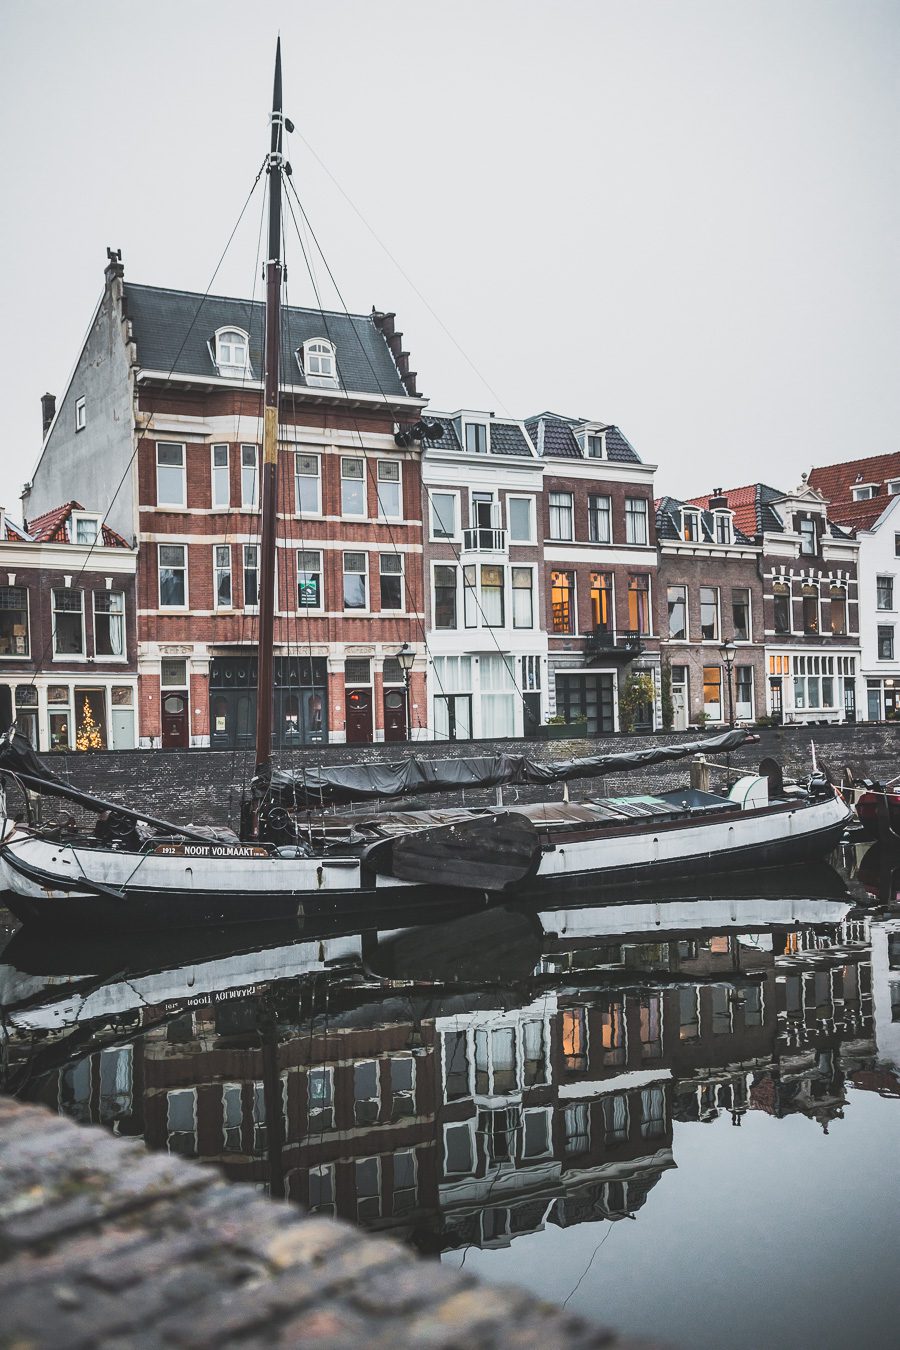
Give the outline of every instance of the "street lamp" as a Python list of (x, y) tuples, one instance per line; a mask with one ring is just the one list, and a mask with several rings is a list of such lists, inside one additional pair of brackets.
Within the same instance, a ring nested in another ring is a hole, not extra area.
[(736, 653), (736, 645), (733, 639), (728, 639), (720, 646), (720, 654), (726, 666), (726, 672), (728, 695), (729, 727), (734, 728), (733, 670)]
[(410, 678), (415, 659), (415, 653), (407, 641), (405, 642), (397, 654), (397, 659), (403, 674), (405, 693), (406, 733), (407, 739), (411, 740)]

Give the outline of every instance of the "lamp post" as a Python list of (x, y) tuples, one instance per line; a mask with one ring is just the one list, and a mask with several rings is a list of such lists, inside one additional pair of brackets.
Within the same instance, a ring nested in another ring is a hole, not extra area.
[(733, 639), (728, 639), (720, 646), (720, 654), (725, 664), (726, 670), (728, 697), (729, 727), (734, 728), (733, 668), (736, 652), (736, 646)]
[(403, 674), (405, 693), (406, 735), (408, 740), (412, 740), (411, 731), (410, 680), (415, 658), (415, 653), (407, 641), (405, 642), (397, 654), (397, 658)]

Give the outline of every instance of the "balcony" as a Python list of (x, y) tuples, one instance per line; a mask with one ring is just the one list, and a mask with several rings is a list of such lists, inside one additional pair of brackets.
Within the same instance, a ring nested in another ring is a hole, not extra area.
[(467, 553), (507, 553), (507, 531), (503, 529), (486, 527), (472, 527), (463, 530), (463, 541), (462, 552)]
[(627, 630), (616, 632), (610, 630), (596, 629), (585, 636), (584, 659), (586, 666), (601, 662), (626, 664), (642, 653), (643, 647), (641, 633)]

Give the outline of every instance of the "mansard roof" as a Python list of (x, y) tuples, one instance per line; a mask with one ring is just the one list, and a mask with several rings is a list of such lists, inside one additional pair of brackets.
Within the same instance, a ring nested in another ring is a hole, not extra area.
[[(728, 509), (733, 512), (735, 528), (748, 536), (757, 537), (764, 533), (785, 533), (787, 528), (776, 508), (786, 500), (792, 499), (792, 495), (762, 482), (735, 488), (717, 490), (717, 494), (727, 499)], [(827, 533), (833, 538), (849, 538), (850, 534), (829, 518), (827, 524)], [(687, 504), (707, 509), (710, 494), (689, 499)], [(807, 494), (813, 498), (819, 495), (814, 488)]]
[[(535, 454), (534, 448), (523, 431), (520, 423), (495, 419), (486, 415), (482, 420), (489, 426), (489, 456), (525, 456), (533, 458)], [(475, 420), (464, 413), (453, 417), (428, 412), (427, 421), (439, 423), (443, 430), (442, 437), (426, 439), (426, 445), (431, 448), (463, 452), (463, 446), (457, 424), (458, 420)]]
[[(72, 513), (85, 510), (78, 501), (73, 500), (50, 510), (26, 523), (28, 536), (33, 542), (50, 542), (73, 543), (71, 524)], [(123, 537), (104, 523), (101, 528), (102, 546), (128, 548), (128, 543)]]
[[(125, 313), (131, 322), (139, 366), (145, 370), (214, 379), (218, 373), (214, 357), (216, 332), (232, 327), (249, 335), (249, 356), (253, 380), (260, 380), (263, 365), (265, 306), (263, 302), (154, 287), (124, 282)], [(356, 315), (292, 307), (283, 308), (281, 384), (302, 386), (308, 383), (295, 355), (309, 339), (322, 338), (334, 344), (340, 389), (377, 396), (410, 397), (387, 341), (373, 315)]]
[[(809, 483), (829, 501), (829, 516), (844, 526), (866, 530), (871, 529), (891, 501), (893, 496), (887, 491), (887, 482), (900, 479), (900, 451), (828, 466), (814, 467), (809, 474)], [(860, 484), (872, 484), (875, 488), (875, 496), (858, 502), (853, 499), (853, 487)]]
[(550, 412), (544, 412), (525, 419), (528, 433), (542, 457), (584, 459), (585, 455), (577, 439), (576, 432), (587, 426), (596, 427), (605, 436), (606, 459), (611, 462), (642, 463), (640, 457), (618, 426), (611, 424), (600, 424), (583, 419), (575, 419)]
[[(681, 512), (684, 507), (699, 508), (702, 538), (701, 542), (715, 542), (714, 533), (714, 512), (708, 509), (707, 503), (693, 502), (686, 502), (667, 495), (656, 501), (656, 522), (657, 536), (660, 541), (682, 539)], [(735, 515), (733, 522), (733, 542), (737, 544), (752, 544), (755, 540), (738, 527)], [(729, 501), (728, 510), (732, 509)]]

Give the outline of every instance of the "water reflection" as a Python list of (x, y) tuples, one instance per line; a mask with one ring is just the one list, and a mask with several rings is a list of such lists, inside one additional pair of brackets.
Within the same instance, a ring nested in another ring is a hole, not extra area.
[(253, 950), (234, 950), (228, 935), (139, 950), (70, 947), (51, 970), (46, 954), (16, 937), (0, 959), (5, 1088), (174, 1153), (220, 1164), (228, 1175), (318, 1211), (396, 1234), (424, 1252), (510, 1246), (519, 1236), (638, 1216), (665, 1172), (675, 1167), (674, 1126), (723, 1119), (739, 1127), (750, 1113), (806, 1117), (827, 1132), (848, 1110), (848, 1087), (900, 1096), (900, 922), (857, 910), (832, 874), (813, 899), (808, 871), (787, 899), (788, 877), (778, 896), (674, 897), (569, 910), (493, 909), (417, 929), (275, 934)]

